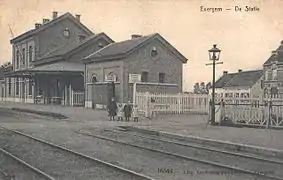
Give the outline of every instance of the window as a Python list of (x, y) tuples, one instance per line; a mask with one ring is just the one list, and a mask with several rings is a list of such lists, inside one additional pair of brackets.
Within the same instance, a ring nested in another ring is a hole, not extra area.
[(159, 83), (164, 83), (165, 81), (165, 73), (159, 73)]
[(148, 82), (148, 72), (143, 71), (141, 77), (141, 82)]
[(19, 95), (19, 78), (16, 78), (15, 86), (17, 87), (15, 87), (16, 91), (16, 95)]
[(276, 68), (275, 70), (274, 68), (272, 71), (272, 80), (276, 80), (277, 72)]
[(25, 51), (26, 51), (24, 47), (22, 50), (22, 63), (24, 66), (25, 63), (25, 59), (26, 61), (25, 56)]
[(32, 62), (33, 60), (33, 47), (31, 46), (29, 46), (29, 51), (28, 52), (29, 56), (28, 54), (29, 60), (29, 62)]
[(106, 81), (111, 82), (117, 82), (118, 78), (117, 77), (114, 73), (109, 73), (107, 77), (106, 76)]
[(269, 73), (267, 69), (265, 72), (265, 80), (268, 80), (268, 75)]
[(92, 83), (93, 83), (97, 82), (97, 78), (98, 77), (94, 76), (92, 78)]
[(32, 88), (33, 84), (32, 79), (29, 79), (29, 83), (28, 92), (29, 90), (28, 95), (32, 95)]
[(11, 78), (9, 78), (8, 81), (8, 94), (11, 95), (11, 84), (12, 86), (11, 82)]
[(16, 53), (16, 68), (19, 68), (19, 64), (20, 58), (19, 50), (17, 50)]
[(156, 57), (158, 54), (156, 47), (153, 47), (151, 51), (151, 57)]

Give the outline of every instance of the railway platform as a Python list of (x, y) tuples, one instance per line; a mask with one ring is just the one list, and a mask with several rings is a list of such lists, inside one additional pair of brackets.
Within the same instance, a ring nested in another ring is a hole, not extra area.
[(115, 127), (118, 126), (129, 126), (140, 129), (147, 130), (147, 132), (159, 132), (172, 137), (172, 138), (183, 137), (199, 138), (205, 140), (210, 140), (216, 142), (231, 144), (242, 147), (247, 146), (254, 146), (258, 149), (283, 151), (283, 145), (282, 141), (283, 137), (283, 130), (260, 129), (227, 127), (223, 126), (213, 126), (207, 125), (207, 121), (208, 117), (205, 115), (190, 114), (184, 115), (163, 115), (150, 120), (146, 119), (142, 119), (137, 123), (132, 122), (128, 123), (114, 122), (116, 123), (109, 122), (107, 112), (103, 111), (88, 109), (81, 107), (70, 107), (60, 106), (44, 105), (26, 104), (7, 102), (6, 103), (0, 102), (0, 108), (10, 108), (29, 109), (35, 111), (41, 111), (62, 114), (70, 119), (74, 119), (79, 121), (83, 121), (91, 126)]

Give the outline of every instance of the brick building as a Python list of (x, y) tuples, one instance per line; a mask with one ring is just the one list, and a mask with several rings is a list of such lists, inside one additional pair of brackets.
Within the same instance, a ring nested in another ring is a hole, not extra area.
[(275, 92), (274, 96), (278, 97), (283, 98), (283, 52), (283, 41), (281, 41), (281, 43), (279, 47), (274, 51), (273, 51), (271, 55), (268, 59), (263, 65), (264, 75), (264, 93), (266, 97), (270, 97), (272, 88), (278, 89), (279, 90)]
[[(256, 70), (246, 71), (238, 70), (238, 72), (234, 73), (229, 73), (226, 71), (224, 71), (222, 76), (216, 81), (215, 86), (215, 93), (216, 97), (222, 98), (258, 98), (262, 97), (263, 93), (263, 91), (261, 87), (262, 86), (263, 70)], [(210, 95), (212, 90), (213, 89), (210, 89)]]
[(84, 92), (84, 66), (80, 59), (113, 42), (107, 35), (103, 33), (95, 34), (80, 22), (80, 15), (73, 16), (70, 12), (58, 17), (58, 12), (53, 12), (52, 20), (47, 19), (43, 19), (42, 24), (36, 23), (34, 28), (16, 37), (11, 40), (12, 48), (12, 68), (6, 70), (5, 77), (5, 100), (9, 101), (29, 103), (54, 103), (68, 105), (72, 105), (73, 92)]
[(142, 80), (137, 86), (137, 91), (162, 92), (166, 92), (177, 93), (182, 91), (182, 83), (183, 63), (187, 62), (186, 58), (171, 45), (161, 36), (157, 33), (152, 35), (145, 36), (133, 35), (131, 39), (116, 43), (104, 33), (94, 33), (81, 23), (81, 16), (68, 13), (58, 16), (58, 12), (53, 12), (53, 16), (51, 20), (43, 18), (42, 23), (36, 23), (34, 28), (14, 38), (10, 41), (12, 45), (12, 62), (10, 66), (5, 68), (4, 89), (4, 100), (9, 101), (28, 103), (60, 104), (65, 105), (84, 105), (87, 107), (93, 107), (97, 104), (106, 104), (108, 86), (110, 81), (114, 82), (116, 87), (115, 92), (116, 99), (121, 102), (132, 100), (132, 84), (128, 84), (128, 76), (132, 73), (136, 73), (141, 74)]
[(115, 97), (117, 102), (125, 102), (132, 99), (133, 85), (129, 83), (129, 74), (141, 74), (141, 82), (137, 84), (137, 92), (144, 92), (146, 91), (151, 92), (177, 93), (182, 91), (183, 64), (187, 62), (187, 59), (158, 33), (146, 36), (134, 35), (133, 34), (131, 39), (120, 42), (112, 43), (84, 58), (83, 62), (86, 64), (86, 71), (85, 75), (87, 87), (85, 91), (86, 95), (86, 107), (95, 107), (99, 105), (105, 105), (107, 98), (107, 92), (105, 91), (106, 85), (109, 80), (115, 82)]

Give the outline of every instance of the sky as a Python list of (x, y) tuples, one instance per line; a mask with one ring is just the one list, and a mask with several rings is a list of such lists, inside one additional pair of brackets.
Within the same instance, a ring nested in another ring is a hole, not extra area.
[[(104, 32), (115, 41), (121, 41), (130, 39), (131, 34), (138, 34), (145, 35), (155, 33), (161, 34), (167, 41), (178, 49), (189, 61), (184, 65), (183, 80), (183, 89), (189, 91), (193, 89), (193, 83), (202, 81), (207, 82), (212, 80), (212, 67), (204, 65), (209, 62), (208, 49), (212, 48), (212, 44), (217, 44), (222, 51), (220, 57), (220, 61), (223, 61), (223, 65), (217, 65), (216, 73), (216, 77), (220, 77), (223, 71), (235, 72), (239, 69), (246, 70), (261, 69), (263, 64), (271, 54), (271, 51), (277, 48), (283, 38), (283, 0), (163, 0), (0, 0), (0, 63), (11, 61), (11, 46), (9, 41), (12, 37), (8, 27), (10, 25), (15, 36), (19, 35), (33, 28), (35, 23), (42, 22), (42, 18), (47, 18), (52, 19), (52, 12), (57, 11), (61, 15), (67, 12), (74, 14), (81, 14), (81, 22), (95, 33)], [(222, 12), (208, 12), (201, 11), (201, 6), (208, 8), (223, 8)], [(260, 11), (245, 12), (245, 6), (258, 7)], [(241, 7), (243, 11), (235, 11), (235, 6)], [(231, 10), (226, 10), (226, 8), (231, 8)]]

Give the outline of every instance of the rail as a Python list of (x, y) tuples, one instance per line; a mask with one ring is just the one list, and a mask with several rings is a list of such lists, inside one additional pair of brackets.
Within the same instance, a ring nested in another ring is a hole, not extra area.
[(1, 128), (14, 133), (28, 138), (33, 140), (58, 149), (65, 151), (86, 159), (102, 164), (112, 168), (117, 169), (117, 170), (127, 174), (133, 175), (140, 178), (147, 180), (153, 180), (153, 178), (149, 177), (139, 173), (124, 168), (98, 159), (73, 150), (69, 149), (65, 147), (48, 142), (44, 140), (30, 135), (19, 131), (10, 129), (0, 125), (0, 129)]

